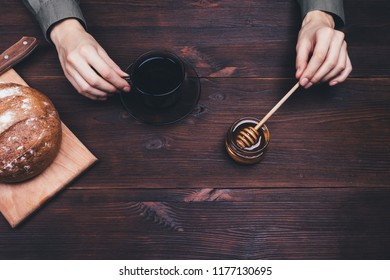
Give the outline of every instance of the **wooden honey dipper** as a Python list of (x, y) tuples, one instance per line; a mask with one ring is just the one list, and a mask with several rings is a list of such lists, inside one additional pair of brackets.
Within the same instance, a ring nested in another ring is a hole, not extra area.
[(237, 145), (241, 148), (248, 148), (256, 144), (260, 136), (259, 132), (258, 131), (268, 119), (272, 116), (275, 111), (279, 109), (284, 102), (294, 93), (299, 86), (299, 82), (297, 82), (283, 98), (269, 111), (267, 115), (266, 115), (259, 121), (255, 127), (247, 127), (240, 131), (236, 137), (236, 141)]

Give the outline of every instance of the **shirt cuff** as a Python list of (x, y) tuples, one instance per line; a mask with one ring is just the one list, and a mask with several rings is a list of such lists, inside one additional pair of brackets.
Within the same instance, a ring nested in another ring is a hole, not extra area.
[(341, 0), (325, 0), (327, 1), (321, 0), (298, 0), (299, 3), (301, 7), (302, 18), (304, 18), (308, 12), (315, 10), (319, 10), (325, 12), (326, 12), (332, 15), (335, 21), (336, 28), (339, 28), (344, 26), (345, 21), (345, 17), (343, 5), (343, 1)]
[(55, 1), (47, 1), (37, 12), (36, 17), (47, 41), (51, 42), (50, 37), (50, 28), (56, 23), (62, 20), (69, 18), (74, 18), (79, 20), (82, 25), (86, 28), (86, 22), (84, 18), (81, 10), (78, 4), (73, 0), (59, 0)]

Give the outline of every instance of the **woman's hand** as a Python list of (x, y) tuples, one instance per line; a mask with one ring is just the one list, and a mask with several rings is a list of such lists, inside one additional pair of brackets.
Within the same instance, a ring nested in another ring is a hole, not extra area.
[(297, 52), (296, 63), (296, 77), (304, 88), (308, 88), (315, 84), (322, 82), (329, 82), (329, 85), (332, 86), (342, 82), (346, 79), (352, 70), (351, 62), (347, 50), (347, 44), (344, 39), (344, 33), (333, 28), (335, 24), (332, 16), (322, 11), (311, 11), (304, 18), (301, 29), (298, 36), (298, 40), (296, 48)]
[(82, 25), (75, 19), (67, 19), (55, 25), (51, 31), (50, 37), (56, 47), (61, 65), (65, 75), (70, 82), (76, 89), (81, 94), (91, 99), (98, 100), (106, 100), (109, 95), (121, 90), (126, 92), (130, 91), (130, 85), (122, 78), (128, 75), (109, 57), (105, 51), (99, 44), (90, 34), (86, 32)]

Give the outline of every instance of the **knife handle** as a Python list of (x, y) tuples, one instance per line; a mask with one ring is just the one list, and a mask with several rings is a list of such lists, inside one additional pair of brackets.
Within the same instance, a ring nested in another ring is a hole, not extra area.
[(22, 37), (18, 42), (13, 45), (0, 55), (0, 74), (4, 72), (19, 62), (31, 53), (36, 47), (38, 45), (37, 40), (35, 37)]

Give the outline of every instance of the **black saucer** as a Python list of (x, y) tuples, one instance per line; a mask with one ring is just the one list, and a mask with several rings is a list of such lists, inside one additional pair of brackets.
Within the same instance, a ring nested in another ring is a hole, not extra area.
[(128, 93), (122, 92), (120, 94), (121, 101), (124, 108), (136, 119), (147, 124), (161, 125), (170, 124), (178, 121), (184, 118), (190, 114), (198, 102), (200, 97), (201, 89), (200, 81), (194, 68), (188, 63), (184, 62), (186, 73), (186, 77), (181, 88), (182, 92), (174, 104), (166, 108), (153, 108), (144, 104), (141, 95), (133, 92)]

